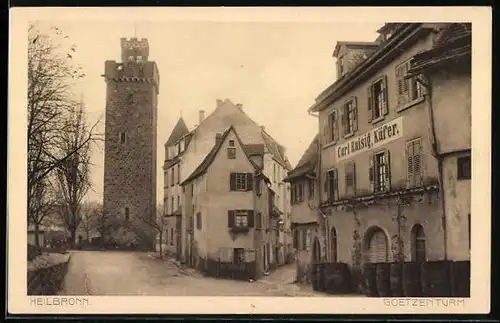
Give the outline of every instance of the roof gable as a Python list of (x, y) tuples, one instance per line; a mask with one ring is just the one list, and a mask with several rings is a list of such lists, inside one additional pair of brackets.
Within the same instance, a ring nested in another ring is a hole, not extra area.
[(316, 167), (316, 163), (318, 159), (319, 152), (318, 151), (318, 146), (319, 134), (316, 134), (312, 141), (302, 156), (294, 169), (290, 171), (285, 179), (287, 182), (294, 179), (308, 174), (314, 171)]
[(194, 171), (186, 180), (181, 183), (182, 186), (193, 180), (206, 173), (213, 162), (217, 156), (221, 148), (226, 141), (230, 133), (234, 133), (235, 136), (247, 159), (257, 171), (261, 168), (252, 160), (248, 154), (242, 141), (238, 134), (235, 130), (233, 126), (231, 126), (221, 134), (221, 138), (217, 141), (213, 147), (200, 164)]
[(182, 117), (181, 117), (176, 124), (173, 129), (165, 145), (165, 146), (169, 146), (174, 144), (179, 140), (185, 135), (189, 133), (189, 130), (187, 126)]

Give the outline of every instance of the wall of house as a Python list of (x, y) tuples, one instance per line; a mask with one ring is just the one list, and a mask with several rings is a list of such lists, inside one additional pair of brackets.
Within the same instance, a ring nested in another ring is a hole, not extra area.
[(359, 207), (355, 213), (342, 207), (332, 207), (329, 211), (328, 221), (327, 254), (328, 259), (333, 262), (331, 245), (333, 241), (331, 231), (334, 227), (337, 238), (337, 261), (347, 263), (351, 265), (359, 265), (366, 261), (366, 245), (371, 237), (371, 233), (374, 228), (380, 228), (386, 235), (388, 243), (388, 262), (393, 261), (398, 253), (397, 235), (399, 235), (404, 244), (405, 261), (412, 261), (412, 230), (415, 224), (419, 224), (423, 227), (426, 243), (426, 257), (428, 261), (442, 260), (444, 256), (444, 237), (441, 219), (441, 205), (437, 193), (416, 196), (410, 205), (401, 206), (401, 214), (406, 218), (398, 223), (398, 211), (396, 198), (390, 198), (379, 201), (374, 204), (364, 207)]
[(300, 179), (291, 183), (291, 187), (296, 183), (302, 183), (303, 187), (303, 201), (299, 202), (294, 202), (291, 206), (291, 213), (292, 217), (291, 222), (294, 224), (305, 223), (309, 223), (317, 220), (318, 210), (317, 211), (318, 203), (318, 193), (319, 188), (318, 181), (314, 182), (314, 194), (310, 199), (309, 194), (309, 184), (308, 179)]
[[(214, 255), (219, 253), (220, 248), (239, 248), (254, 249), (254, 228), (250, 228), (247, 232), (232, 232), (228, 227), (228, 211), (238, 209), (254, 210), (254, 195), (253, 191), (230, 191), (230, 173), (238, 172), (243, 173), (254, 173), (255, 169), (248, 159), (238, 141), (234, 132), (230, 132), (227, 136), (219, 152), (210, 166), (206, 175), (207, 187), (206, 202), (202, 208), (203, 230), (207, 236), (205, 236), (207, 255)], [(234, 140), (236, 149), (236, 159), (227, 159), (227, 149), (229, 146), (229, 140)]]
[[(178, 165), (182, 165), (180, 161), (179, 163), (171, 167), (164, 171), (164, 191), (163, 202), (165, 214), (171, 214), (176, 211), (179, 207), (183, 205), (183, 190), (181, 185), (179, 185), (178, 176)], [(174, 185), (172, 185), (172, 169), (174, 169)], [(172, 197), (174, 197), (173, 203), (172, 201)]]
[(294, 229), (297, 235), (297, 247), (295, 255), (296, 261), (297, 280), (299, 283), (303, 283), (307, 284), (311, 283), (312, 274), (313, 256), (313, 243), (316, 238), (321, 239), (319, 228), (317, 223), (301, 224), (294, 225)]
[[(168, 216), (164, 218), (163, 241), (163, 252), (170, 255), (177, 255), (178, 231), (178, 221), (180, 221), (180, 216)], [(159, 239), (159, 235), (157, 235), (157, 251), (159, 251)]]
[(434, 72), (429, 78), (429, 82), (432, 88), (432, 107), (434, 112), (434, 116), (436, 136), (437, 143), (440, 153), (447, 153), (459, 150), (470, 149), (471, 145), (471, 72), (469, 64), (460, 62)]
[[(429, 37), (420, 41), (408, 50), (403, 52), (399, 57), (386, 66), (370, 79), (362, 83), (320, 112), (319, 117), (321, 126), (327, 124), (329, 115), (335, 110), (339, 110), (348, 98), (357, 97), (358, 121), (358, 128), (353, 137), (343, 138), (343, 129), (339, 128), (340, 140), (335, 143), (327, 143), (324, 128), (321, 138), (323, 147), (322, 151), (321, 180), (320, 187), (324, 190), (325, 173), (332, 168), (338, 168), (338, 186), (340, 199), (347, 198), (345, 186), (345, 176), (344, 169), (346, 162), (354, 161), (356, 169), (356, 195), (369, 194), (369, 156), (383, 149), (390, 150), (391, 184), (392, 189), (406, 188), (406, 161), (405, 157), (406, 141), (421, 137), (423, 181), (438, 182), (437, 162), (430, 154), (431, 150), (430, 143), (430, 134), (425, 103), (421, 102), (402, 110), (398, 106), (396, 72), (396, 67), (409, 59), (421, 50), (429, 49), (433, 40)], [(338, 160), (338, 147), (343, 143), (398, 118), (402, 118), (402, 129), (398, 129), (401, 137), (379, 147), (365, 151), (345, 160)], [(370, 123), (368, 117), (368, 88), (371, 83), (383, 75), (387, 75), (388, 97), (388, 113), (383, 120), (375, 124)], [(323, 193), (323, 200), (327, 200), (327, 195)]]
[(233, 125), (240, 136), (244, 144), (253, 144), (262, 143), (261, 130), (260, 126), (250, 119), (241, 109), (227, 100), (216, 107), (215, 111), (207, 117), (203, 123), (198, 126), (194, 132), (190, 142), (183, 156), (183, 166), (181, 172), (181, 180), (185, 179), (192, 173), (205, 157), (215, 144), (216, 133), (223, 133), (229, 127)]
[[(265, 251), (266, 245), (270, 243), (267, 231), (269, 228), (269, 196), (268, 185), (264, 179), (257, 180), (254, 185), (260, 185), (260, 194), (257, 194), (256, 190), (254, 190), (255, 215), (254, 242), (254, 246), (256, 253), (256, 259), (257, 277), (262, 276), (265, 271), (266, 267)], [(261, 214), (260, 218), (261, 222), (258, 221), (258, 213)]]
[(446, 225), (447, 227), (447, 246), (448, 258), (454, 260), (470, 260), (470, 229), (469, 216), (471, 216), (471, 179), (457, 180), (457, 158), (465, 156), (470, 156), (470, 152), (464, 152), (451, 155), (445, 158), (443, 168), (443, 186), (445, 202)]

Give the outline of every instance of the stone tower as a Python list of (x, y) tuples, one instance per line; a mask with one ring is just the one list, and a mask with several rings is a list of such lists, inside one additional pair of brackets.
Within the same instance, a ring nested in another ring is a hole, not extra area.
[[(146, 224), (142, 227), (136, 224), (143, 223), (145, 218), (155, 216), (156, 194), (157, 100), (159, 89), (159, 73), (155, 62), (148, 60), (149, 52), (149, 45), (147, 39), (121, 38), (121, 62), (111, 61), (105, 62), (106, 100), (104, 182), (104, 193), (103, 210), (114, 226), (114, 230), (121, 230), (120, 237), (132, 236), (135, 243), (150, 248), (149, 234)], [(134, 234), (127, 236), (127, 231)], [(126, 240), (119, 242), (127, 244)]]

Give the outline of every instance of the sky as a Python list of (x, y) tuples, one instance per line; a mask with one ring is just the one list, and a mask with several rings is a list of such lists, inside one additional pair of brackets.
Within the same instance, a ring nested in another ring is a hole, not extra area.
[[(106, 86), (103, 77), (105, 60), (120, 60), (120, 37), (130, 37), (147, 38), (150, 46), (149, 60), (156, 61), (161, 78), (158, 101), (157, 144), (157, 196), (162, 196), (163, 178), (164, 144), (181, 114), (190, 129), (197, 123), (199, 110), (205, 110), (207, 117), (215, 108), (217, 99), (229, 99), (234, 103), (241, 103), (245, 112), (255, 121), (266, 128), (268, 133), (287, 149), (287, 155), (292, 165), (296, 164), (318, 130), (318, 119), (308, 115), (307, 110), (320, 92), (336, 80), (335, 60), (332, 54), (337, 41), (374, 41), (377, 36), (376, 30), (380, 27), (380, 23), (247, 22), (149, 21), (65, 21), (50, 21), (51, 25), (58, 27), (68, 36), (67, 40), (77, 47), (72, 59), (74, 64), (81, 66), (86, 75), (75, 88), (86, 104), (89, 122), (102, 121), (97, 131), (104, 133), (105, 92)], [(93, 190), (87, 196), (88, 200), (102, 201), (103, 182), (104, 146), (100, 145), (94, 148), (92, 175)]]

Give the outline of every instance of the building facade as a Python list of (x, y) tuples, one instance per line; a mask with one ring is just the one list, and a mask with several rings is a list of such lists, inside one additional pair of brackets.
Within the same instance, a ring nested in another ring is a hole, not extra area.
[(205, 158), (189, 177), (182, 183), (185, 193), (185, 212), (189, 229), (188, 256), (190, 265), (202, 271), (208, 271), (211, 262), (253, 266), (253, 279), (261, 276), (273, 262), (269, 251), (276, 247), (276, 241), (272, 240), (268, 231), (272, 216), (272, 201), (269, 194), (270, 180), (261, 172), (263, 163), (263, 154), (256, 154), (257, 150), (263, 151), (263, 147), (258, 150), (255, 146), (246, 147), (233, 126), (215, 137), (215, 144)]
[(470, 260), (471, 236), (471, 112), (471, 45), (472, 27), (470, 23), (451, 23), (442, 27), (437, 35), (436, 41), (432, 49), (417, 54), (411, 73), (424, 75), (429, 89), (427, 102), (429, 110), (432, 114), (435, 148), (439, 166), (442, 170), (443, 207), (446, 215), (446, 255), (448, 259), (457, 260)]
[[(259, 162), (266, 177), (270, 179), (276, 206), (280, 213), (281, 228), (277, 234), (279, 242), (278, 249), (272, 248), (270, 252), (272, 260), (278, 258), (281, 265), (290, 259), (292, 238), (290, 228), (291, 220), (289, 202), (289, 185), (283, 181), (286, 173), (291, 167), (286, 157), (285, 148), (278, 143), (261, 126), (256, 123), (244, 112), (241, 104), (234, 104), (229, 100), (216, 100), (216, 108), (212, 113), (205, 117), (205, 111), (200, 111), (198, 125), (191, 131), (183, 136), (177, 141), (180, 147), (172, 145), (166, 145), (166, 157), (165, 184), (171, 181), (171, 174), (180, 174), (180, 178), (175, 180), (174, 186), (166, 184), (164, 188), (165, 196), (168, 200), (165, 204), (172, 203), (172, 194), (176, 203), (176, 194), (183, 190), (177, 183), (178, 181), (182, 182), (190, 176), (206, 157), (214, 146), (217, 137), (231, 126), (235, 128), (251, 158)], [(194, 228), (187, 215), (186, 208), (181, 208), (181, 231), (180, 235), (181, 255), (181, 262), (191, 262), (190, 247), (192, 236), (192, 232)], [(183, 191), (180, 200), (180, 206), (185, 205), (183, 198), (187, 193)], [(169, 157), (175, 154), (179, 155), (174, 158)], [(180, 132), (185, 133), (186, 129)]]
[(127, 228), (138, 238), (136, 242), (147, 248), (153, 248), (153, 241), (150, 234), (133, 230), (137, 226), (128, 224), (140, 218), (155, 216), (156, 192), (156, 131), (157, 101), (159, 85), (159, 73), (155, 62), (148, 60), (149, 52), (149, 45), (147, 39), (121, 38), (121, 62), (111, 61), (106, 61), (104, 76), (107, 88), (106, 97), (105, 144), (104, 179), (104, 200), (103, 207), (106, 214), (118, 222), (120, 227)]
[[(365, 262), (419, 261), (442, 260), (446, 255), (445, 215), (442, 208), (438, 163), (433, 150), (433, 136), (429, 124), (428, 95), (420, 74), (410, 76), (409, 71), (417, 54), (433, 47), (442, 24), (391, 24), (384, 25), (379, 31), (378, 46), (374, 52), (372, 44), (367, 47), (365, 58), (345, 72), (337, 81), (320, 94), (309, 112), (318, 113), (320, 128), (320, 166), (321, 212), (327, 215), (326, 260), (344, 262), (357, 269)], [(349, 51), (347, 47), (337, 52)]]
[(297, 281), (303, 283), (311, 283), (312, 264), (321, 262), (321, 255), (318, 250), (312, 250), (314, 242), (324, 239), (324, 234), (319, 230), (318, 221), (320, 215), (318, 211), (319, 201), (319, 182), (317, 174), (318, 169), (319, 137), (317, 134), (306, 150), (294, 169), (290, 171), (285, 179), (291, 186), (291, 209), (293, 240), (293, 245), (297, 268)]

